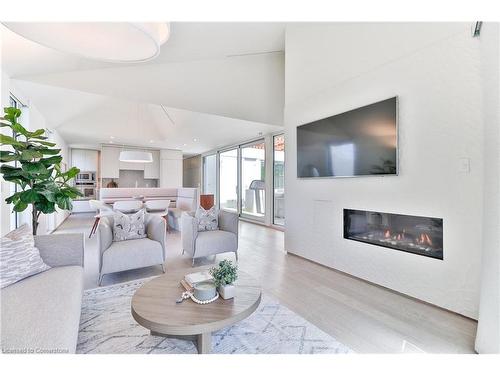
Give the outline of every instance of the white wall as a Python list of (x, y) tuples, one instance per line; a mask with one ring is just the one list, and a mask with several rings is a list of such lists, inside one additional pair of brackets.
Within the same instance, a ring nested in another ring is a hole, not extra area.
[(485, 153), (484, 162), (484, 201), (483, 224), (483, 258), (481, 272), (481, 286), (479, 316), (479, 320), (476, 343), (476, 350), (480, 353), (500, 353), (500, 216), (500, 80), (500, 27), (498, 23), (484, 23), (481, 33), (481, 73), (483, 85), (484, 108), (483, 106), (485, 139), (484, 146)]
[[(21, 120), (21, 124), (31, 131), (41, 128), (50, 128), (50, 124), (48, 124), (43, 116), (34, 105), (31, 104), (29, 97), (25, 96), (23, 92), (17, 88), (6, 74), (2, 73), (1, 95), (2, 103), (2, 108), (9, 105), (9, 98), (10, 92), (24, 104), (28, 107), (21, 108), (23, 113)], [(57, 211), (48, 215), (42, 214), (39, 219), (38, 234), (45, 234), (50, 232), (56, 228), (69, 215), (69, 211), (61, 210), (57, 209)], [(10, 184), (5, 183), (2, 177), (1, 211), (2, 217), (1, 230), (2, 236), (12, 230), (10, 221), (11, 207), (5, 203), (5, 198), (11, 195), (10, 188)], [(61, 148), (61, 154), (63, 158), (63, 162), (69, 164), (69, 151), (66, 143), (55, 130), (51, 130), (48, 136), (50, 140), (57, 144), (57, 148)], [(19, 214), (19, 226), (27, 222), (31, 227), (31, 211), (30, 208)]]
[[(338, 24), (292, 25), (287, 28), (286, 41), (285, 97), (286, 161), (286, 222), (285, 249), (290, 252), (381, 285), (474, 318), (478, 316), (481, 245), (483, 173), (480, 61), (480, 40), (471, 38), (470, 24), (368, 24), (336, 23)], [(334, 179), (297, 179), (296, 126), (391, 97), (399, 96), (399, 140), (400, 175), (392, 177), (369, 177)], [(343, 239), (343, 208), (360, 209), (444, 218), (444, 261)], [(469, 158), (472, 163), (470, 173), (459, 172), (460, 158)]]

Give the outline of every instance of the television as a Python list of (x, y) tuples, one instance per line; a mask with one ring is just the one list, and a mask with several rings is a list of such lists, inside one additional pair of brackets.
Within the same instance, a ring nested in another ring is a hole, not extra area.
[(398, 145), (397, 96), (388, 99), (302, 125), (297, 127), (297, 174), (298, 178), (368, 176), (379, 175), (398, 175)]

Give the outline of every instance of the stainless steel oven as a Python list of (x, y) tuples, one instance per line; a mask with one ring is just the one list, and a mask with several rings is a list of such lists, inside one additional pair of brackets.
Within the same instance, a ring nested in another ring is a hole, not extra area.
[(80, 172), (76, 177), (75, 181), (77, 184), (82, 183), (95, 183), (95, 172)]
[(83, 194), (83, 198), (82, 196), (81, 199), (95, 199), (96, 197), (96, 189), (94, 184), (84, 185), (86, 184), (79, 184), (81, 185), (77, 185), (78, 190)]

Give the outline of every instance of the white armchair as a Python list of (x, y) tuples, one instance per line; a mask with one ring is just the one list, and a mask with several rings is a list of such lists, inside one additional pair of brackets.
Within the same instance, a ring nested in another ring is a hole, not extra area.
[(182, 222), (181, 231), (183, 254), (186, 253), (192, 256), (192, 262), (193, 266), (196, 258), (228, 252), (234, 252), (238, 261), (238, 215), (234, 213), (224, 211), (220, 211), (218, 216), (219, 230), (198, 232), (198, 220), (195, 216), (195, 212), (184, 212), (181, 218)]
[(104, 275), (121, 271), (157, 265), (161, 265), (163, 272), (165, 272), (166, 250), (166, 221), (158, 215), (146, 214), (145, 224), (147, 237), (139, 239), (134, 239), (116, 242), (113, 242), (113, 217), (106, 217), (102, 218), (98, 230), (99, 250), (99, 284), (100, 286)]

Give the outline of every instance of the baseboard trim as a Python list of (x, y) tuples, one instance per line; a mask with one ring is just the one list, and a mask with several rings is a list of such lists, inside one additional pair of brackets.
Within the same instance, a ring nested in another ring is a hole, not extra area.
[(393, 289), (362, 278), (337, 269), (299, 255), (291, 252), (285, 249), (286, 253), (317, 265), (339, 273), (351, 278), (358, 280), (377, 287), (382, 288), (389, 291), (399, 295), (421, 303), (430, 306), (434, 307), (439, 309), (459, 316), (478, 323), (478, 320), (462, 314), (426, 301), (420, 299), (398, 291)]

